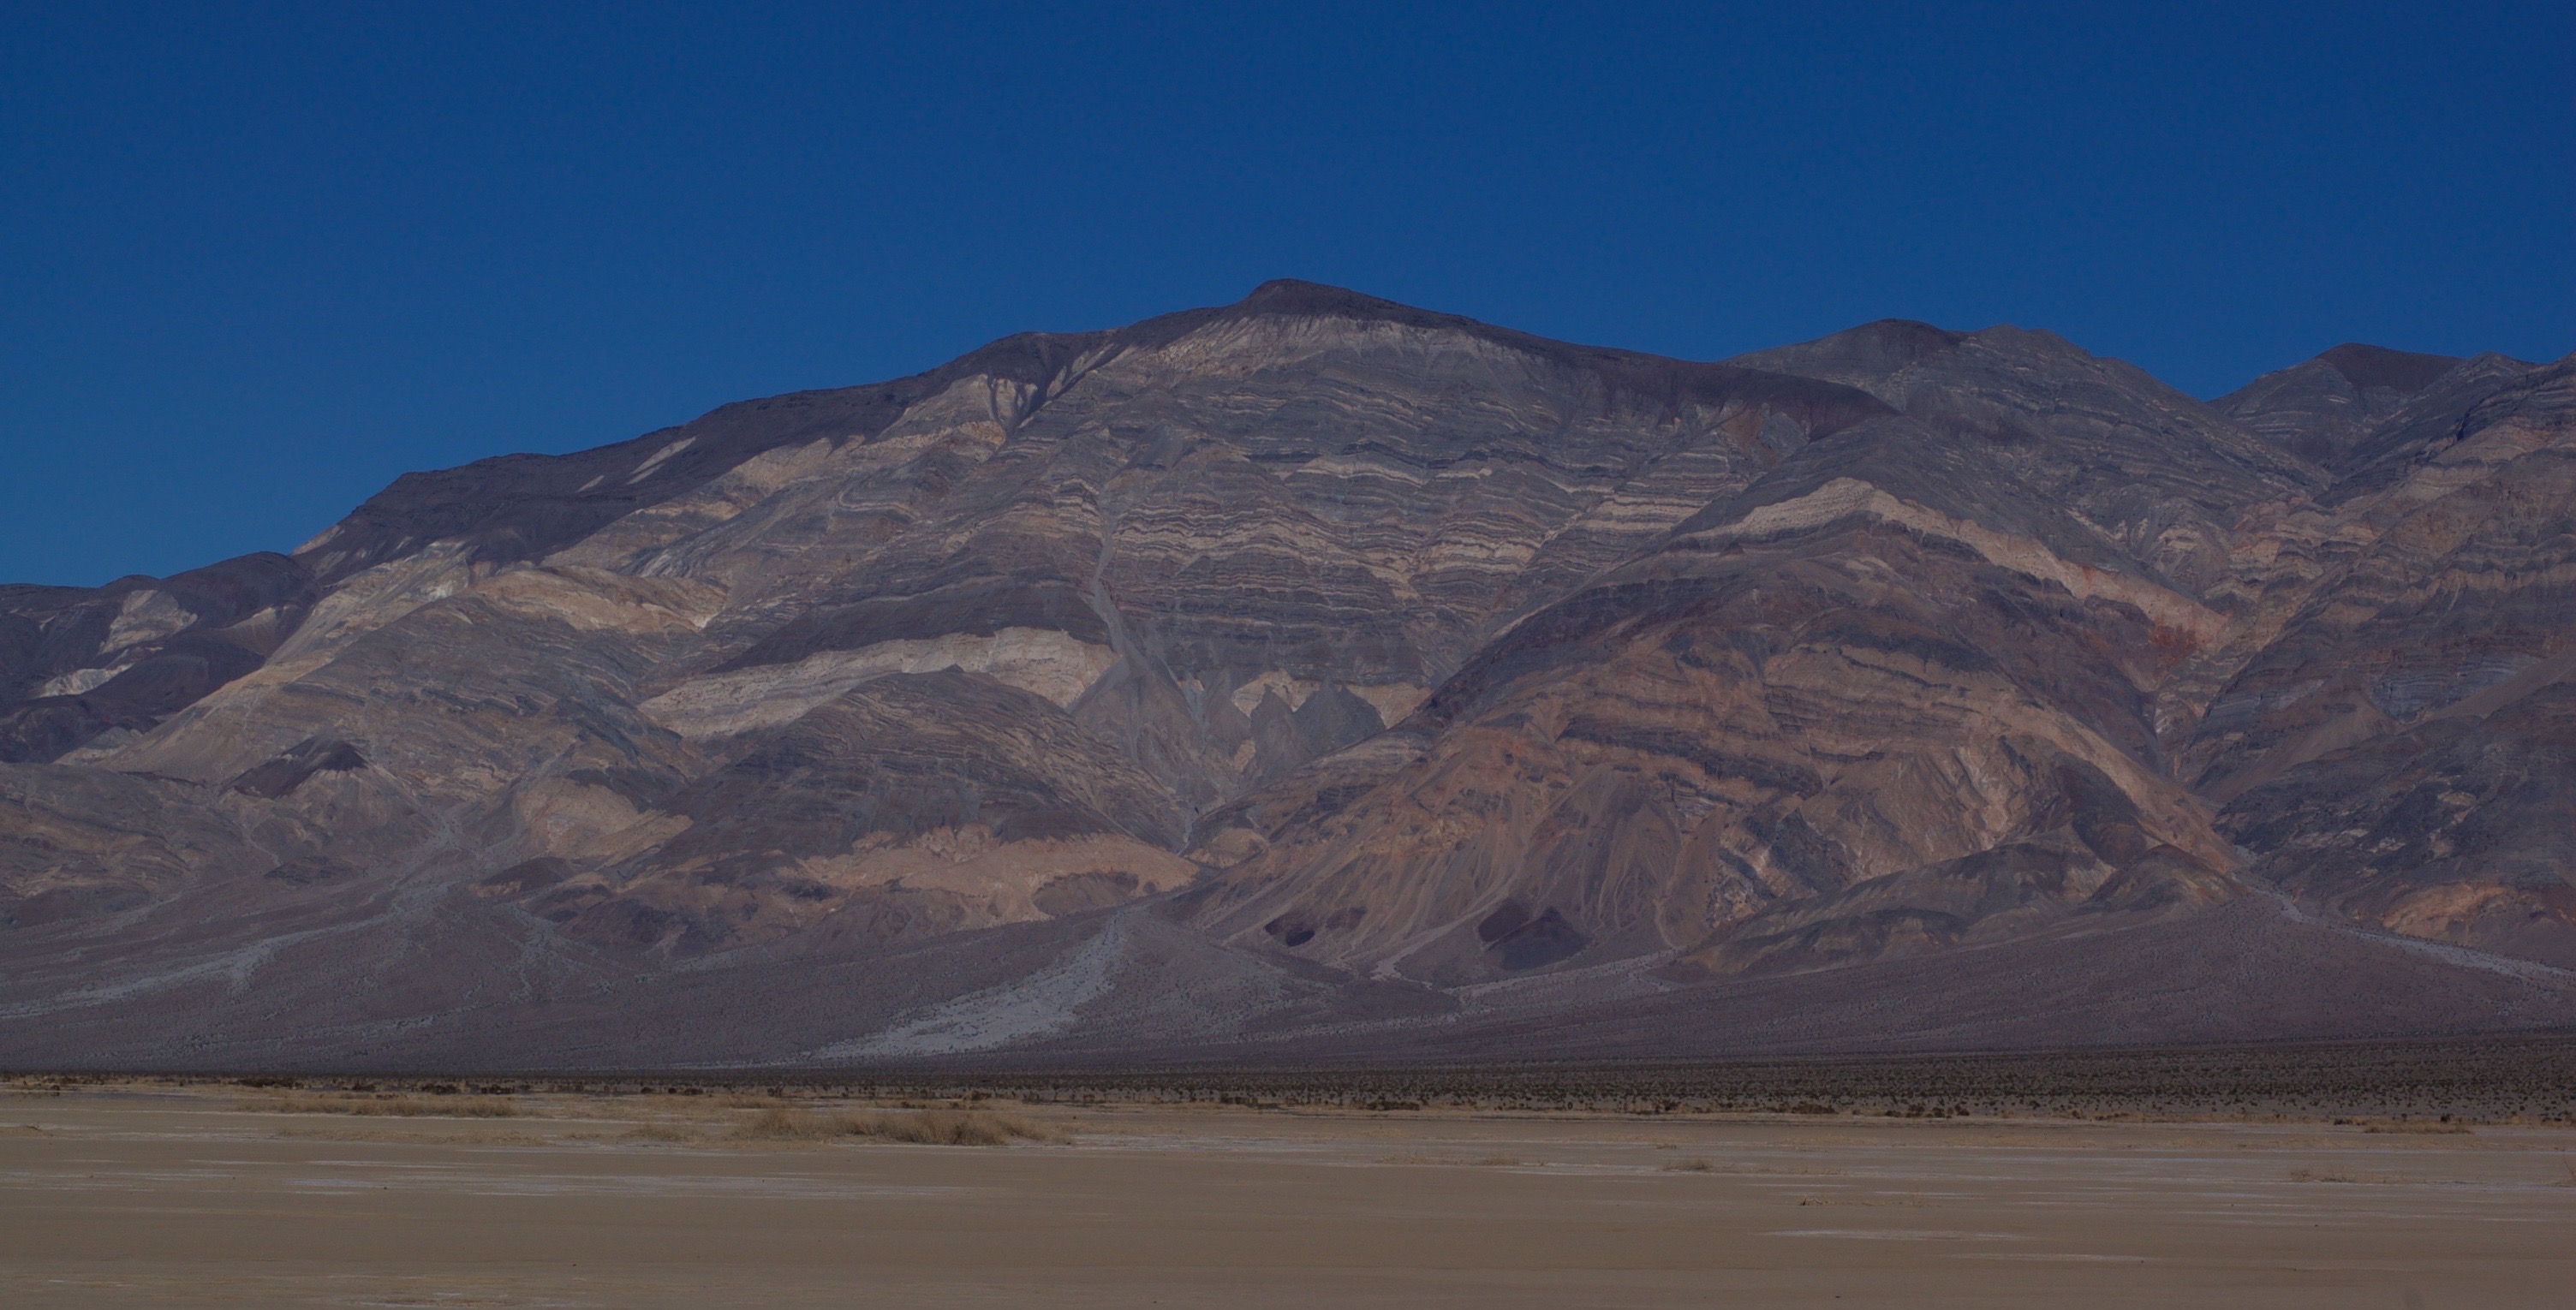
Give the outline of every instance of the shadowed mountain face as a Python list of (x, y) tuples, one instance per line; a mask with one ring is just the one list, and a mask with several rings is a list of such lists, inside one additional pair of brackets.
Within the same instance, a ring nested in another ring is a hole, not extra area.
[(2185, 778), (2222, 810), (2221, 825), (2279, 885), (2338, 913), (2397, 931), (2576, 967), (2576, 681), (2576, 382), (2576, 359), (2538, 368), (2471, 362), (2395, 413), (2354, 449), (2364, 461), (2329, 496), (2336, 565), (2306, 588), (2271, 640), (2228, 681), (2181, 753)]
[[(857, 1061), (999, 1052), (1401, 1053), (1435, 1027), (1455, 1050), (1542, 1033), (1593, 1054), (1716, 1054), (1752, 1030), (1688, 1013), (1762, 995), (1834, 1047), (1911, 1042), (1944, 993), (1991, 1008), (2014, 968), (2099, 969), (2020, 1040), (2234, 1036), (2576, 1022), (2575, 732), (2568, 707), (2576, 418), (2567, 369), (2342, 347), (2207, 406), (2045, 333), (1884, 323), (1715, 365), (1566, 345), (1305, 283), (1271, 283), (1243, 302), (1093, 334), (1015, 336), (915, 379), (745, 403), (617, 447), (408, 476), (300, 550), (97, 589), (0, 589), (0, 1051), (121, 1063)], [(2236, 1012), (2155, 1028), (2133, 990), (2175, 949), (2174, 978), (2226, 978)], [(1870, 969), (1930, 990), (1878, 1022), (1816, 1010)], [(1651, 994), (1671, 1041), (1604, 1016)], [(2010, 1042), (2011, 1016), (1978, 1012), (1942, 1026)], [(2370, 1005), (2277, 1000), (2322, 978)]]
[(302, 565), (286, 556), (256, 553), (165, 579), (129, 577), (96, 589), (0, 585), (0, 762), (48, 761), (79, 745), (129, 739), (225, 683), (257, 668), (298, 625), (317, 596), (314, 580)]
[(2463, 362), (2458, 358), (2396, 351), (2349, 342), (2294, 367), (2268, 374), (2211, 403), (2212, 407), (2270, 443), (2325, 468), (2337, 469), (2370, 428)]

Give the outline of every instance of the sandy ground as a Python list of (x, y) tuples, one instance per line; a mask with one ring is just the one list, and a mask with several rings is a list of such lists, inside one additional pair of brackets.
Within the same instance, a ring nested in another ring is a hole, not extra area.
[[(2488, 1126), (2469, 1134), (2367, 1133), (2355, 1126), (1961, 1121), (1537, 1118), (1116, 1108), (1037, 1112), (1072, 1140), (997, 1148), (743, 1142), (724, 1135), (753, 1111), (646, 1098), (523, 1097), (519, 1117), (490, 1120), (273, 1113), (257, 1092), (146, 1089), (0, 1098), (0, 1306), (561, 1306), (1962, 1306), (2565, 1307), (2576, 1303), (2576, 1131)], [(634, 1141), (638, 1121), (677, 1141)]]

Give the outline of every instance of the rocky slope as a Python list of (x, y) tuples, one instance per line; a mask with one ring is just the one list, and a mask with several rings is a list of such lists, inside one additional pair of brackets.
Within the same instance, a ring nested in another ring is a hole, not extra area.
[[(747, 403), (615, 447), (407, 476), (304, 548), (101, 589), (0, 589), (0, 1056), (121, 1062), (847, 1061), (1000, 1052), (1381, 1051), (1544, 1031), (1592, 1053), (1733, 1049), (1751, 1030), (1694, 1013), (1760, 996), (1827, 1047), (1912, 1042), (1955, 992), (1947, 1032), (2016, 1041), (1993, 980), (2030, 959), (2099, 977), (2022, 1041), (2576, 1023), (2568, 717), (2570, 369), (2344, 347), (2207, 406), (2045, 333), (1885, 323), (1716, 365), (1567, 345), (1310, 284), (1273, 282), (1239, 303), (1092, 334), (1015, 336), (914, 379)], [(2230, 976), (2228, 1013), (2156, 1019), (2132, 980)], [(1827, 1015), (1846, 982), (1892, 968), (1922, 993), (1903, 1016)], [(2309, 961), (2277, 984), (2363, 993), (2264, 1010), (2239, 985), (2280, 969), (2264, 953)], [(1672, 1045), (1604, 1015), (1652, 996)]]
[(2339, 914), (2403, 933), (2576, 966), (2576, 700), (2576, 384), (2576, 359), (2538, 368), (2490, 359), (2467, 363), (2366, 434), (2348, 457), (2353, 468), (2320, 499), (2339, 545), (2334, 566), (2303, 591), (2274, 637), (2228, 683), (2184, 749), (2185, 777), (2222, 809), (2221, 828), (2255, 855), (2270, 880)]
[(2211, 407), (2262, 438), (2326, 469), (2340, 469), (2355, 446), (2375, 425), (2465, 361), (2452, 357), (2395, 351), (2359, 343), (2345, 343), (2294, 367), (2270, 373), (2211, 403)]

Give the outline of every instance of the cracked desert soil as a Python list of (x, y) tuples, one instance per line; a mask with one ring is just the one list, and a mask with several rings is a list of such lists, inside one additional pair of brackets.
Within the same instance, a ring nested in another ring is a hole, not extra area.
[(2500, 1125), (2438, 1136), (2319, 1124), (1679, 1119), (1262, 1113), (1247, 1109), (1096, 1108), (1036, 1112), (1072, 1139), (1002, 1148), (746, 1142), (728, 1134), (752, 1110), (677, 1106), (672, 1098), (526, 1097), (521, 1116), (494, 1121), (271, 1113), (241, 1093), (139, 1088), (0, 1098), (0, 1303), (9, 1306), (1476, 1306), (2566, 1306), (2576, 1273), (2576, 1132)]

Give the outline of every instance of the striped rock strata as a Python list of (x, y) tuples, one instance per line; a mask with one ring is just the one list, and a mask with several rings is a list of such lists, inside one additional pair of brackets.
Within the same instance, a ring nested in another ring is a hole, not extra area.
[[(2565, 1022), (2552, 966), (2576, 964), (2570, 847), (2571, 368), (2341, 348), (2208, 406), (2045, 333), (1885, 323), (1716, 365), (1567, 345), (1309, 284), (1270, 283), (1242, 302), (1097, 333), (1011, 337), (917, 378), (740, 404), (615, 447), (407, 476), (300, 550), (102, 588), (0, 590), (0, 1037), (28, 1052), (73, 1042), (145, 1062), (327, 1051), (349, 1060), (593, 1058), (861, 1059), (1037, 1044), (1193, 1043), (1354, 1023), (1448, 1023), (1509, 1001), (1536, 1016), (1748, 978), (2013, 958), (2152, 960), (2114, 941), (2275, 942), (2249, 923), (2286, 912), (2320, 978), (2504, 969), (2436, 1014), (2401, 997), (2353, 1025)], [(2374, 932), (2463, 952), (2389, 973)]]

